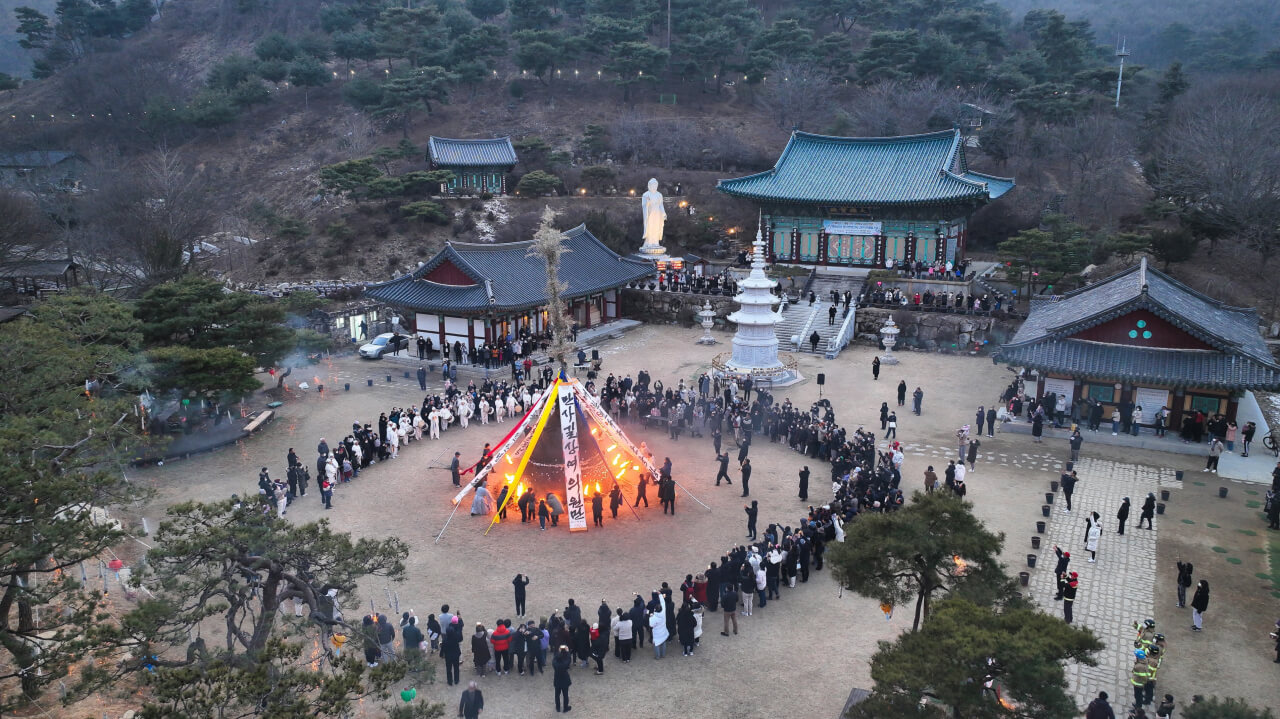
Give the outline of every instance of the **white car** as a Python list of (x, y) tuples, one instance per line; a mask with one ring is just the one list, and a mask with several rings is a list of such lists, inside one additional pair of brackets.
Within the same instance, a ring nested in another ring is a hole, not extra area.
[(379, 359), (385, 354), (394, 353), (398, 350), (407, 350), (410, 345), (411, 336), (395, 333), (384, 333), (377, 336), (359, 349), (359, 355), (364, 358)]

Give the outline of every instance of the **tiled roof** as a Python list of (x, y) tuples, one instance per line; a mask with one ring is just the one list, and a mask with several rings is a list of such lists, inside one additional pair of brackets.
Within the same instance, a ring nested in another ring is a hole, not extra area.
[[(547, 302), (545, 289), (546, 269), (542, 259), (528, 254), (533, 242), (490, 244), (450, 243), (431, 260), (409, 274), (391, 281), (366, 287), (365, 296), (392, 304), (427, 312), (473, 313), (494, 310), (517, 310), (541, 306)], [(564, 298), (580, 297), (616, 287), (653, 274), (654, 266), (648, 262), (618, 255), (604, 245), (582, 225), (565, 232), (565, 252), (562, 256), (559, 275), (566, 288), (562, 294)], [(422, 279), (447, 260), (476, 282), (470, 285), (448, 285)]]
[(489, 139), (451, 139), (432, 136), (429, 140), (429, 152), (432, 162), (439, 166), (512, 166), (519, 162), (509, 137)]
[(66, 151), (46, 150), (48, 151), (28, 151), (5, 153), (0, 153), (0, 167), (17, 167), (21, 168), (52, 167), (67, 159), (79, 157), (74, 152)]
[(77, 265), (67, 260), (44, 261), (40, 260), (19, 260), (10, 262), (0, 263), (0, 278), (43, 278), (61, 276)]
[(1028, 345), (1001, 347), (999, 359), (1011, 365), (1046, 371), (1069, 371), (1073, 374), (1113, 382), (1236, 389), (1280, 390), (1280, 367), (1245, 356), (1205, 350), (1192, 350), (1145, 348), (1077, 340), (1052, 340)]
[[(1050, 370), (1069, 370), (1085, 374), (1142, 375), (1145, 380), (1204, 386), (1268, 386), (1280, 389), (1280, 368), (1258, 331), (1259, 317), (1253, 308), (1232, 307), (1198, 292), (1146, 264), (1144, 257), (1140, 264), (1053, 301), (1037, 303), (1011, 341), (1000, 348), (999, 355), (1003, 361)], [(1217, 351), (1164, 350), (1066, 339), (1073, 335), (1136, 310), (1148, 310), (1210, 346)]]
[(967, 200), (985, 202), (999, 197), (1014, 186), (1014, 180), (969, 171), (965, 161), (963, 143), (958, 129), (918, 135), (876, 138), (831, 137), (795, 131), (772, 170), (739, 178), (720, 180), (717, 185), (721, 192), (750, 199), (813, 203), (886, 204), (920, 204)]

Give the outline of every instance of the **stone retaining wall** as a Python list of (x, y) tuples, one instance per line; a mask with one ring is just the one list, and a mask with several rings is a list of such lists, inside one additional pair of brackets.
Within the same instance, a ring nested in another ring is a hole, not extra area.
[(891, 314), (900, 330), (897, 349), (916, 349), (930, 351), (968, 351), (976, 343), (986, 342), (986, 349), (992, 349), (1012, 337), (1021, 321), (1004, 317), (872, 308), (859, 308), (856, 315), (855, 341), (865, 344), (879, 343), (879, 330)]
[(724, 295), (711, 295), (681, 292), (622, 289), (622, 308), (624, 317), (657, 324), (680, 324), (687, 327), (701, 323), (696, 313), (702, 309), (704, 303), (709, 300), (716, 315), (716, 328), (725, 328), (729, 323), (724, 318), (736, 309), (732, 297)]

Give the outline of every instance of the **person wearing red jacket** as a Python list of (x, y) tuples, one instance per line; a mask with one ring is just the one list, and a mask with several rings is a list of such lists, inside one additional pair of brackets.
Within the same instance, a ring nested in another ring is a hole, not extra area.
[(510, 629), (508, 620), (499, 620), (495, 629), (490, 636), (494, 652), (495, 673), (503, 675), (508, 674), (511, 667), (511, 656), (510, 647), (513, 635)]

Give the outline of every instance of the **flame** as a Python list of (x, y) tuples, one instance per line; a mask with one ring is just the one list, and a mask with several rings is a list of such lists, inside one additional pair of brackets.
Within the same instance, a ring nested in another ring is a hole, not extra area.
[(953, 561), (957, 569), (957, 573), (963, 573), (967, 570), (968, 564), (965, 560), (958, 555), (953, 555)]
[(613, 450), (617, 447), (616, 443), (612, 444), (604, 450), (606, 453)]
[(640, 465), (636, 464), (631, 466), (634, 471), (638, 471), (641, 469)]
[(595, 486), (595, 490), (597, 493), (601, 493), (601, 486), (599, 482), (596, 482)]
[(508, 455), (504, 455), (505, 459), (508, 464), (514, 464), (514, 463), (509, 453)]
[(620, 456), (622, 455), (619, 454), (615, 455), (611, 463), (613, 466), (617, 466), (619, 462)]
[(598, 433), (598, 428), (591, 428), (590, 433), (593, 437)]
[(617, 479), (621, 479), (625, 473), (628, 467), (624, 466), (618, 473), (616, 476)]
[(515, 476), (510, 474), (507, 474), (503, 476), (505, 476), (507, 481), (506, 483), (508, 484), (512, 484), (515, 480)]
[(1017, 707), (1013, 703), (998, 693), (997, 692), (997, 696), (1000, 703), (1004, 708), (1009, 710), (1013, 710)]
[(525, 492), (525, 487), (521, 481), (517, 486), (516, 496), (518, 497), (523, 495)]

